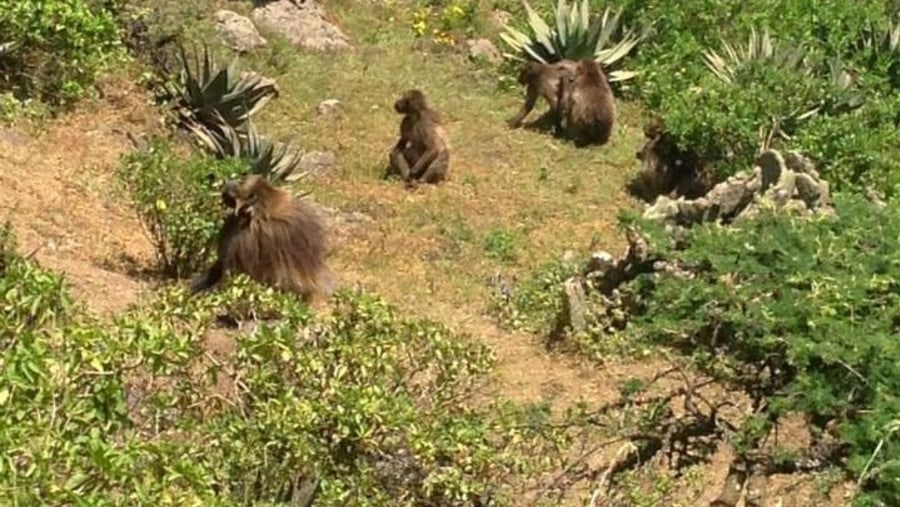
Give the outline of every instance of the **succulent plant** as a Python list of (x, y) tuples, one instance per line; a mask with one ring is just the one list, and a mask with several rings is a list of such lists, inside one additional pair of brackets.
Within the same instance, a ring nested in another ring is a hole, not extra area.
[(749, 65), (761, 63), (774, 68), (800, 75), (816, 75), (831, 83), (831, 93), (818, 103), (802, 110), (792, 112), (784, 118), (803, 120), (824, 111), (833, 112), (845, 112), (860, 107), (864, 101), (863, 93), (858, 89), (852, 75), (838, 58), (832, 58), (826, 61), (824, 66), (820, 65), (820, 61), (806, 59), (807, 51), (803, 45), (788, 45), (775, 40), (767, 31), (759, 32), (752, 28), (746, 47), (738, 47), (722, 40), (724, 57), (712, 50), (703, 51), (704, 62), (709, 70), (719, 79), (731, 85), (743, 86), (739, 71)]
[(210, 53), (208, 46), (203, 45), (202, 58), (195, 50), (192, 64), (183, 46), (179, 47), (181, 68), (164, 86), (166, 94), (175, 100), (175, 108), (183, 124), (201, 124), (214, 127), (217, 122), (223, 121), (228, 125), (235, 128), (240, 126), (279, 93), (274, 82), (253, 72), (244, 72), (238, 73), (235, 60), (227, 66), (220, 66)]
[[(605, 67), (612, 67), (625, 57), (642, 41), (646, 38), (648, 32), (632, 29), (624, 30), (621, 21), (622, 10), (613, 11), (608, 6), (600, 17), (596, 17), (592, 22), (587, 0), (575, 1), (570, 5), (564, 0), (558, 0), (553, 28), (528, 4), (527, 0), (523, 1), (532, 35), (526, 34), (508, 25), (499, 36), (516, 52), (504, 54), (508, 58), (519, 60), (529, 59), (545, 63), (549, 63), (565, 59), (577, 60), (591, 58), (599, 62)], [(610, 81), (621, 81), (635, 77), (638, 72), (618, 70), (607, 73)]]
[(704, 63), (718, 78), (730, 84), (737, 84), (737, 74), (741, 68), (755, 62), (765, 62), (773, 67), (808, 74), (812, 73), (812, 68), (805, 64), (806, 49), (802, 46), (790, 46), (778, 43), (766, 30), (761, 33), (752, 28), (746, 47), (737, 47), (722, 39), (724, 57), (712, 50), (707, 50), (703, 52)]
[(248, 120), (243, 128), (232, 127), (221, 116), (217, 116), (215, 124), (210, 126), (187, 122), (186, 127), (216, 156), (220, 158), (234, 157), (247, 160), (252, 173), (261, 174), (271, 181), (294, 181), (305, 177), (306, 173), (296, 172), (302, 159), (302, 153), (292, 145), (273, 141), (259, 134), (252, 122)]

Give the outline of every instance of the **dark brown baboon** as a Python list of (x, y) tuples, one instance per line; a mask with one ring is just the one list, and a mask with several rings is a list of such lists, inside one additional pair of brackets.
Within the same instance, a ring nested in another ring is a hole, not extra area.
[(326, 264), (325, 230), (315, 209), (304, 200), (295, 199), (288, 193), (271, 185), (260, 175), (250, 174), (237, 181), (233, 180), (225, 183), (222, 192), (223, 204), (231, 210), (218, 235), (218, 258), (210, 269), (191, 285), (191, 294), (211, 288), (230, 272), (244, 273), (260, 283), (296, 293), (309, 303), (317, 296), (327, 298), (335, 288), (335, 277)]
[(611, 136), (616, 117), (616, 107), (613, 93), (599, 63), (590, 59), (579, 61), (574, 76), (564, 76), (561, 80), (559, 103), (567, 137), (571, 138), (579, 148), (594, 143), (602, 145), (608, 142)]
[(550, 107), (548, 111), (536, 122), (537, 124), (548, 118), (556, 128), (560, 122), (559, 110), (560, 81), (565, 78), (574, 76), (577, 62), (570, 60), (561, 60), (561, 61), (549, 64), (532, 61), (526, 62), (519, 71), (518, 83), (526, 87), (525, 101), (519, 111), (507, 121), (511, 128), (519, 128), (527, 116), (534, 108), (539, 97), (543, 97)]
[(629, 188), (632, 193), (648, 202), (653, 202), (660, 194), (675, 197), (683, 196), (692, 199), (706, 194), (712, 186), (711, 178), (699, 156), (691, 150), (681, 149), (666, 131), (665, 124), (661, 118), (655, 116), (644, 127), (645, 141), (635, 153), (636, 158), (641, 161), (641, 169), (639, 175), (630, 183)]
[(448, 138), (442, 126), (439, 114), (427, 104), (424, 94), (420, 91), (413, 89), (405, 92), (394, 104), (395, 111), (404, 115), (400, 125), (400, 135), (390, 154), (391, 171), (398, 172), (407, 184), (413, 185), (419, 181), (435, 183), (446, 179), (449, 168), (450, 147)]

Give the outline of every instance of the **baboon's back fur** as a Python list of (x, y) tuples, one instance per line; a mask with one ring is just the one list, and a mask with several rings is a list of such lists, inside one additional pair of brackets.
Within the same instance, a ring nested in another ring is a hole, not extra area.
[(254, 189), (256, 201), (248, 210), (229, 216), (220, 245), (220, 258), (224, 260), (226, 270), (241, 272), (262, 283), (274, 286), (306, 296), (316, 293), (327, 296), (334, 290), (335, 282), (334, 276), (325, 263), (326, 252), (325, 230), (315, 209), (305, 201), (293, 198), (285, 192), (271, 186), (261, 179)]

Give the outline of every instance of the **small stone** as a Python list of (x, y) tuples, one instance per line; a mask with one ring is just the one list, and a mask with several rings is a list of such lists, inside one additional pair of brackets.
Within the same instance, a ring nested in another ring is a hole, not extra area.
[(577, 332), (584, 331), (587, 327), (585, 315), (585, 301), (586, 297), (580, 278), (574, 277), (567, 280), (564, 285), (564, 290), (563, 311), (566, 318), (567, 324), (571, 326), (572, 331)]
[(298, 169), (301, 174), (305, 172), (314, 177), (323, 175), (336, 163), (336, 157), (333, 152), (325, 151), (311, 151), (303, 154)]
[(474, 60), (483, 60), (492, 63), (499, 63), (502, 59), (502, 55), (495, 45), (488, 39), (480, 38), (482, 39), (470, 39), (466, 41), (469, 57)]
[(317, 114), (321, 116), (330, 116), (335, 114), (339, 111), (339, 107), (341, 103), (336, 99), (328, 99), (321, 102), (317, 107)]
[(291, 44), (308, 50), (321, 51), (339, 50), (349, 48), (349, 39), (339, 28), (328, 22), (319, 6), (311, 0), (306, 0), (299, 2), (288, 0), (276, 0), (257, 7), (251, 12), (251, 18), (262, 28), (282, 34)]
[(258, 47), (264, 46), (268, 42), (259, 33), (256, 27), (250, 19), (228, 10), (219, 10), (213, 15), (217, 22), (217, 32), (224, 45), (238, 52), (247, 52)]

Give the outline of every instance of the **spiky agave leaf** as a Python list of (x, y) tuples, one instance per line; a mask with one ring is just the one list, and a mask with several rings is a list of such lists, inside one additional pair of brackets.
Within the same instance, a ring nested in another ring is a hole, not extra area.
[(251, 172), (264, 175), (269, 181), (294, 180), (302, 179), (307, 174), (296, 172), (302, 160), (302, 153), (291, 144), (274, 142), (264, 136), (260, 135), (252, 121), (248, 121), (244, 127), (238, 128), (232, 127), (218, 113), (213, 124), (191, 122), (186, 124), (186, 128), (194, 134), (198, 140), (218, 158), (241, 158), (247, 160)]
[(811, 68), (805, 65), (806, 48), (800, 45), (792, 46), (778, 42), (772, 38), (768, 31), (758, 32), (753, 27), (745, 48), (737, 47), (722, 39), (724, 57), (712, 50), (707, 50), (703, 52), (704, 63), (711, 72), (722, 81), (731, 84), (736, 84), (739, 71), (743, 68), (756, 62), (765, 62), (773, 67), (807, 74), (811, 73)]
[(195, 51), (193, 61), (187, 56), (184, 46), (179, 47), (181, 67), (176, 76), (171, 76), (165, 90), (176, 100), (176, 107), (183, 123), (199, 122), (214, 127), (216, 122), (222, 120), (233, 127), (238, 127), (256, 113), (278, 93), (275, 83), (253, 72), (242, 72), (238, 74), (236, 60), (223, 67), (216, 62), (209, 50), (208, 46), (204, 45), (202, 53)]
[[(527, 35), (507, 24), (500, 38), (516, 53), (504, 53), (505, 57), (517, 60), (530, 59), (544, 63), (554, 62), (563, 59), (579, 59), (592, 58), (606, 67), (613, 66), (631, 52), (649, 33), (645, 30), (639, 31), (634, 29), (626, 30), (617, 41), (613, 42), (616, 34), (622, 32), (621, 20), (622, 10), (617, 11), (607, 8), (602, 15), (592, 22), (589, 9), (588, 0), (574, 1), (571, 5), (564, 0), (559, 0), (554, 14), (556, 28), (552, 29), (534, 10), (527, 1), (523, 1), (532, 35)], [(638, 72), (614, 71), (609, 73), (609, 81), (620, 81), (633, 78)]]

